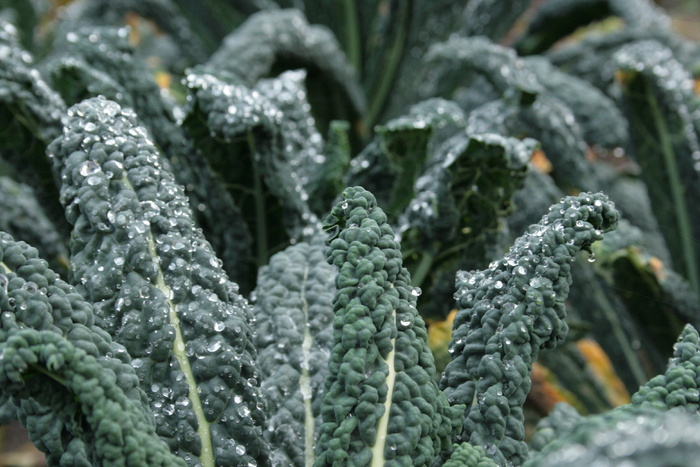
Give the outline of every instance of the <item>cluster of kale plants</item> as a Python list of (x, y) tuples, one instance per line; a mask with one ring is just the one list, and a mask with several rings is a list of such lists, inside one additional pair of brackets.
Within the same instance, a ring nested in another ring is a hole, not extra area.
[(647, 0), (436, 0), (301, 1), (75, 0), (60, 8), (45, 0), (0, 1), (0, 421), (20, 420), (50, 465), (389, 466), (589, 465), (596, 462), (637, 465), (690, 465), (700, 454), (698, 407), (700, 400), (700, 251), (695, 241), (700, 225), (700, 109), (694, 77), (700, 63), (700, 47), (675, 35), (665, 14)]

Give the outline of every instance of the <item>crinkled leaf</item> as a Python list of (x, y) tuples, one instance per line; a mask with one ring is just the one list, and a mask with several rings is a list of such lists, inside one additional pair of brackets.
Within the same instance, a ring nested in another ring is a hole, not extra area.
[(473, 446), (468, 443), (464, 442), (459, 445), (455, 444), (451, 456), (443, 465), (445, 467), (461, 467), (465, 466), (474, 467), (495, 467), (496, 465), (493, 460), (489, 457), (481, 446)]
[(156, 25), (159, 31), (164, 31), (165, 35), (156, 35), (153, 40), (167, 41), (167, 46), (158, 50), (176, 50), (161, 58), (166, 59), (166, 65), (175, 71), (182, 71), (186, 66), (202, 61), (205, 56), (204, 48), (198, 37), (191, 28), (187, 18), (183, 16), (174, 3), (168, 0), (121, 0), (117, 2), (106, 0), (79, 0), (71, 2), (63, 9), (57, 21), (55, 34), (59, 37), (66, 37), (85, 27), (91, 28), (101, 26), (122, 27), (131, 15), (136, 15), (149, 21)]
[(461, 309), (455, 318), (451, 345), (452, 361), (447, 366), (440, 384), (451, 403), (468, 405), (462, 437), (472, 444), (485, 446), (486, 452), (500, 464), (510, 462), (519, 466), (527, 457), (527, 448), (524, 442), (524, 416), (522, 408), (530, 388), (530, 371), (540, 348), (553, 348), (565, 338), (568, 330), (564, 302), (567, 297), (571, 280), (570, 264), (580, 249), (589, 249), (593, 242), (602, 239), (602, 232), (614, 229), (619, 217), (613, 205), (603, 194), (583, 193), (577, 197), (566, 197), (537, 223), (531, 226), (526, 234), (518, 238), (505, 257), (492, 263), (486, 270), (457, 273), (456, 299)]
[[(584, 332), (590, 331), (610, 358), (615, 362), (624, 362), (615, 366), (618, 374), (629, 390), (633, 391), (654, 374), (653, 370), (649, 371), (649, 365), (658, 369), (657, 363), (663, 365), (663, 359), (659, 360), (659, 355), (651, 351), (654, 347), (633, 343), (643, 337), (645, 331), (637, 325), (625, 306), (616, 289), (611, 288), (608, 282), (595, 272), (592, 265), (587, 261), (595, 258), (585, 254), (571, 265), (573, 283), (569, 291), (567, 311), (573, 318), (581, 322)], [(535, 223), (540, 214), (564, 195), (548, 175), (531, 169), (522, 189), (514, 195), (515, 212), (508, 217), (508, 223), (512, 232), (525, 231), (530, 224)], [(635, 191), (629, 194), (640, 200), (642, 195)], [(616, 202), (615, 207), (620, 211), (617, 201), (618, 197), (609, 194)], [(554, 358), (559, 357), (559, 351), (554, 351)], [(616, 231), (608, 235), (618, 236)]]
[(373, 195), (360, 187), (345, 189), (342, 200), (334, 207), (324, 223), (324, 229), (329, 232), (327, 261), (340, 269), (335, 281), (337, 290), (333, 303), (336, 314), (333, 326), (333, 343), (322, 409), (323, 422), (316, 448), (316, 467), (342, 464), (362, 466), (389, 463), (420, 466), (431, 465), (436, 455), (451, 445), (452, 436), (459, 428), (458, 415), (464, 407), (450, 407), (433, 379), (435, 369), (432, 355), (428, 347), (425, 324), (415, 308), (416, 294), (410, 283), (410, 275), (402, 265), (400, 248), (383, 210), (377, 206)]
[(689, 69), (694, 69), (700, 61), (700, 48), (697, 43), (685, 40), (665, 29), (653, 28), (625, 28), (621, 30), (601, 35), (591, 35), (569, 45), (558, 48), (548, 53), (547, 57), (564, 72), (585, 80), (609, 95), (614, 95), (615, 91), (612, 88), (617, 67), (614, 60), (614, 55), (624, 46), (639, 41), (655, 40), (672, 49), (676, 58)]
[(450, 308), (449, 302), (454, 290), (441, 286), (461, 268), (469, 268), (492, 260), (492, 248), (499, 243), (502, 220), (512, 209), (511, 198), (522, 183), (527, 170), (527, 163), (536, 143), (531, 140), (521, 141), (492, 134), (466, 136), (458, 134), (441, 145), (433, 156), (433, 165), (416, 181), (416, 193), (402, 218), (402, 237), (406, 255), (406, 264), (414, 279), (414, 284), (424, 289), (425, 295), (421, 300), (423, 315), (445, 316)]
[(49, 147), (62, 180), (61, 197), (68, 219), (74, 226), (71, 245), (71, 268), (78, 290), (93, 303), (100, 325), (128, 350), (155, 415), (158, 434), (166, 440), (172, 450), (193, 465), (235, 464), (253, 462), (265, 466), (269, 461), (268, 447), (262, 437), (265, 419), (253, 344), (249, 305), (237, 292), (237, 286), (228, 280), (210, 246), (196, 227), (183, 190), (160, 162), (160, 156), (144, 127), (138, 126), (134, 112), (106, 99), (94, 98), (70, 108), (64, 136), (57, 138)]
[(542, 450), (545, 446), (570, 429), (582, 418), (576, 409), (566, 402), (556, 404), (551, 412), (538, 423), (532, 439), (529, 445), (531, 452), (536, 452)]
[[(90, 27), (71, 32), (61, 40), (64, 44), (46, 66), (52, 75), (57, 88), (63, 92), (66, 99), (74, 98), (71, 104), (85, 98), (101, 95), (114, 98), (120, 105), (133, 108), (139, 119), (147, 128), (166, 159), (163, 163), (175, 174), (177, 180), (185, 189), (197, 222), (221, 259), (228, 274), (248, 292), (250, 246), (252, 242), (241, 215), (219, 177), (213, 173), (204, 156), (193, 143), (186, 131), (177, 123), (172, 103), (163, 98), (148, 66), (138, 58), (129, 42), (127, 29), (119, 29), (111, 27)], [(219, 222), (222, 217), (229, 220), (225, 223)]]
[(264, 265), (271, 254), (284, 248), (293, 240), (299, 240), (318, 231), (318, 220), (308, 207), (308, 196), (292, 162), (297, 156), (293, 151), (292, 135), (285, 132), (284, 123), (285, 115), (270, 100), (263, 97), (260, 92), (241, 85), (227, 84), (208, 74), (188, 76), (188, 84), (193, 96), (190, 109), (184, 124), (191, 132), (200, 150), (205, 154), (212, 165), (222, 176), (228, 190), (241, 212), (253, 239), (253, 258), (256, 266)]
[[(565, 407), (561, 407), (549, 423), (556, 433), (544, 426), (541, 434), (536, 435), (536, 442), (541, 451), (530, 459), (525, 466), (556, 465), (588, 465), (600, 459), (614, 459), (639, 465), (691, 465), (698, 456), (698, 441), (695, 437), (698, 411), (700, 403), (699, 379), (700, 349), (698, 332), (690, 325), (686, 325), (674, 346), (674, 354), (665, 373), (653, 378), (641, 387), (632, 397), (632, 402), (601, 415), (581, 417), (572, 413)], [(615, 447), (623, 443), (627, 447), (624, 451), (613, 454)], [(574, 455), (569, 448), (573, 443), (579, 446)], [(559, 420), (560, 416), (568, 414), (568, 419)], [(562, 454), (568, 450), (565, 463)]]
[(350, 153), (347, 122), (332, 122), (329, 132), (334, 141), (329, 141), (331, 146), (326, 147), (322, 137), (318, 130), (308, 102), (306, 84), (307, 72), (303, 70), (282, 72), (277, 78), (260, 80), (254, 88), (280, 112), (279, 128), (280, 138), (284, 145), (284, 151), (288, 156), (294, 175), (303, 188), (309, 205), (314, 204), (317, 209), (313, 211), (320, 214), (325, 214), (332, 203), (342, 190), (342, 178), (349, 163)]
[(612, 412), (585, 418), (545, 447), (539, 454), (535, 455), (525, 463), (525, 467), (570, 467), (615, 462), (621, 465), (625, 464), (642, 466), (673, 465), (683, 466), (695, 463), (700, 455), (700, 436), (697, 435), (700, 422), (697, 417), (689, 414), (682, 410), (664, 411), (649, 409), (639, 409), (633, 412)]
[[(2, 342), (3, 357), (0, 368), (0, 383), (5, 391), (18, 399), (36, 400), (50, 411), (55, 421), (54, 426), (73, 427), (65, 433), (55, 431), (40, 434), (49, 437), (64, 437), (70, 440), (65, 452), (58, 458), (46, 458), (53, 465), (113, 465), (138, 466), (143, 465), (164, 466), (187, 465), (169, 452), (167, 445), (157, 438), (154, 427), (145, 416), (140, 406), (126, 396), (111, 372), (84, 351), (54, 332), (31, 329), (21, 329), (11, 333)], [(43, 422), (44, 427), (51, 427), (49, 423)], [(76, 420), (77, 412), (82, 415)]]
[(336, 269), (325, 262), (325, 245), (316, 238), (312, 243), (298, 243), (272, 256), (268, 265), (260, 269), (256, 292), (257, 298), (254, 309), (256, 320), (256, 344), (261, 375), (261, 388), (266, 398), (269, 423), (265, 436), (272, 446), (271, 460), (274, 466), (308, 466), (314, 462), (314, 445), (321, 422), (320, 415), (324, 380), (328, 372), (328, 360), (333, 343), (332, 325), (334, 317), (332, 302), (335, 290), (334, 280)]
[(72, 55), (57, 59), (49, 59), (42, 64), (43, 68), (47, 70), (52, 87), (58, 92), (69, 105), (74, 104), (88, 98), (100, 95), (113, 100), (122, 100), (131, 98), (128, 93), (121, 84), (120, 84), (108, 74), (93, 67), (83, 59)]
[[(668, 410), (678, 407), (683, 408), (692, 413), (697, 414), (700, 407), (700, 392), (698, 388), (700, 381), (700, 338), (697, 331), (692, 325), (688, 324), (683, 329), (673, 347), (673, 355), (664, 374), (659, 375), (651, 379), (632, 396), (631, 407), (651, 407), (657, 409)], [(630, 409), (630, 406), (623, 406), (621, 410)]]
[[(159, 455), (167, 460), (165, 464), (177, 462), (154, 434), (155, 427), (145, 394), (141, 388), (129, 354), (95, 323), (92, 307), (74, 288), (60, 279), (39, 256), (38, 251), (23, 242), (16, 242), (7, 233), (0, 233), (0, 308), (2, 312), (0, 323), (0, 352), (4, 366), (1, 374), (3, 394), (12, 397), (20, 418), (27, 427), (34, 443), (47, 454), (49, 462), (54, 465), (70, 463), (69, 459), (77, 455), (83, 456), (100, 465), (113, 455), (109, 450), (116, 449), (126, 457), (134, 442), (153, 444), (153, 463)], [(104, 410), (113, 417), (115, 430), (123, 430), (123, 436), (135, 438), (129, 444), (120, 446), (111, 439), (99, 439), (103, 435), (99, 427), (101, 416), (95, 409)], [(134, 454), (134, 465), (145, 461), (146, 452)], [(93, 426), (93, 430), (76, 429), (83, 422)], [(56, 419), (53, 423), (43, 423), (48, 416)], [(94, 386), (100, 386), (105, 393), (95, 392)], [(80, 441), (82, 448), (78, 449), (75, 441)]]
[(330, 30), (320, 25), (310, 25), (299, 10), (290, 9), (264, 11), (251, 15), (246, 22), (224, 39), (221, 46), (198, 72), (211, 73), (232, 84), (241, 84), (251, 87), (262, 78), (276, 75), (285, 70), (304, 68), (308, 70), (307, 82), (310, 101), (321, 132), (325, 132), (330, 121), (338, 119), (356, 121), (365, 112), (365, 100), (363, 92), (337, 41)]
[(477, 109), (470, 114), (467, 128), (470, 133), (481, 133), (494, 132), (515, 137), (526, 136), (538, 140), (545, 155), (552, 164), (553, 168), (551, 175), (563, 190), (594, 190), (600, 188), (593, 169), (586, 159), (587, 147), (582, 129), (570, 108), (559, 99), (551, 94), (542, 94), (530, 105), (511, 105), (501, 100), (489, 103)]
[(421, 87), (422, 93), (428, 96), (438, 96), (450, 98), (455, 91), (468, 85), (479, 77), (484, 78), (499, 95), (507, 102), (525, 105), (530, 104), (543, 89), (537, 81), (535, 76), (513, 50), (496, 44), (484, 37), (465, 38), (461, 37), (453, 37), (448, 41), (433, 45), (424, 59), (424, 65), (432, 68), (429, 78)]
[(583, 136), (588, 145), (611, 149), (626, 145), (629, 137), (628, 132), (627, 122), (615, 102), (590, 84), (576, 77), (562, 72), (555, 68), (549, 61), (542, 57), (532, 57), (525, 59), (526, 65), (536, 76), (539, 83), (552, 95), (557, 97), (570, 109), (583, 132)]
[(360, 185), (371, 191), (381, 203), (387, 206), (387, 213), (392, 221), (398, 218), (415, 195), (415, 183), (428, 165), (431, 155), (442, 142), (461, 129), (465, 123), (464, 113), (452, 102), (437, 98), (427, 100), (414, 105), (407, 114), (392, 120), (376, 128), (376, 136), (360, 155), (351, 161), (351, 167), (346, 178), (346, 183)]

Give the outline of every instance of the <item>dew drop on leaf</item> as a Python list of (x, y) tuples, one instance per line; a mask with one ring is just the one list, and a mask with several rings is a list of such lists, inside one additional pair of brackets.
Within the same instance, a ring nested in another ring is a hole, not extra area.
[(83, 162), (79, 170), (79, 173), (84, 176), (92, 175), (100, 171), (101, 169), (100, 165), (97, 162), (90, 160)]

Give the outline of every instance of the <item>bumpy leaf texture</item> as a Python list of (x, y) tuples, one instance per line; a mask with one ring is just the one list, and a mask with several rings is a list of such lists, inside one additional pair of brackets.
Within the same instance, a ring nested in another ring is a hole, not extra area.
[(584, 419), (584, 421), (549, 445), (542, 453), (535, 456), (526, 463), (525, 467), (570, 467), (588, 465), (633, 465), (641, 467), (666, 466), (696, 466), (700, 451), (700, 437), (698, 433), (700, 422), (697, 417), (689, 414), (681, 409), (662, 411), (646, 408), (630, 412), (621, 412), (613, 411)]
[[(309, 70), (310, 91), (323, 90), (310, 97), (317, 112), (317, 118), (325, 123), (320, 128), (325, 131), (327, 122), (330, 118), (354, 121), (365, 113), (365, 98), (354, 71), (349, 65), (341, 48), (332, 32), (322, 25), (311, 25), (300, 11), (293, 9), (264, 11), (251, 15), (244, 24), (226, 37), (219, 48), (201, 68), (228, 82), (252, 87), (259, 79), (276, 74), (284, 70), (303, 68)], [(331, 109), (319, 110), (331, 102)]]
[[(700, 373), (700, 337), (696, 329), (689, 325), (682, 331), (674, 348), (674, 354), (665, 373), (654, 378), (640, 388), (632, 397), (632, 402), (604, 414), (582, 417), (574, 414), (565, 404), (558, 408), (551, 421), (543, 422), (543, 428), (535, 439), (539, 447), (544, 446), (541, 452), (532, 457), (525, 466), (591, 465), (601, 461), (621, 465), (625, 463), (642, 466), (667, 465), (677, 466), (696, 465), (700, 452), (698, 434), (698, 409), (700, 405), (699, 377)], [(565, 421), (558, 419), (567, 412), (571, 416)], [(547, 425), (557, 432), (555, 437)]]
[(71, 245), (71, 268), (78, 290), (93, 303), (99, 324), (127, 349), (155, 414), (158, 434), (169, 443), (171, 450), (187, 460), (190, 465), (231, 465), (254, 462), (261, 466), (269, 464), (268, 448), (262, 437), (265, 419), (250, 325), (250, 306), (237, 292), (237, 286), (228, 280), (210, 246), (196, 227), (183, 190), (160, 162), (160, 155), (144, 128), (137, 125), (134, 112), (106, 99), (93, 98), (70, 108), (63, 136), (56, 139), (48, 148), (62, 180), (61, 197), (68, 219), (74, 226)]
[(272, 447), (272, 465), (280, 467), (311, 465), (315, 459), (314, 446), (321, 422), (320, 417), (324, 380), (328, 372), (328, 361), (333, 343), (333, 300), (336, 269), (325, 261), (325, 246), (320, 236), (310, 243), (298, 243), (274, 255), (267, 266), (261, 268), (255, 294), (256, 336), (255, 340), (261, 374), (261, 388), (266, 398), (269, 423), (265, 435)]
[(17, 416), (28, 429), (31, 439), (47, 456), (49, 465), (163, 465), (184, 465), (156, 435), (153, 417), (128, 353), (105, 332), (96, 326), (91, 305), (71, 286), (60, 279), (39, 256), (37, 250), (22, 242), (15, 242), (11, 236), (2, 232), (0, 238), (0, 384), (3, 398), (9, 396), (17, 409)]
[(496, 465), (494, 461), (487, 455), (482, 446), (473, 446), (468, 443), (464, 442), (460, 444), (455, 444), (453, 447), (453, 451), (450, 457), (443, 465), (443, 467), (462, 467), (466, 466), (471, 467), (495, 467)]
[(323, 226), (329, 232), (327, 261), (340, 269), (336, 281), (337, 292), (334, 299), (335, 319), (333, 325), (334, 342), (321, 412), (323, 421), (316, 449), (316, 466), (362, 466), (371, 465), (404, 466), (429, 466), (440, 451), (450, 448), (453, 434), (459, 429), (459, 416), (464, 407), (451, 408), (433, 380), (434, 362), (428, 345), (425, 324), (415, 308), (417, 291), (410, 285), (410, 276), (402, 264), (401, 253), (385, 214), (377, 205), (373, 195), (360, 187), (350, 187), (343, 192), (343, 200), (334, 207)]
[(518, 238), (504, 258), (493, 262), (486, 270), (458, 273), (456, 298), (460, 309), (454, 321), (453, 339), (450, 345), (452, 360), (447, 366), (440, 384), (451, 403), (467, 405), (466, 420), (462, 434), (464, 440), (485, 447), (487, 453), (500, 465), (508, 463), (519, 466), (527, 457), (527, 447), (524, 442), (524, 422), (523, 405), (530, 388), (530, 371), (540, 349), (554, 347), (565, 338), (567, 331), (565, 302), (571, 282), (570, 264), (581, 249), (589, 249), (592, 242), (602, 239), (602, 233), (614, 228), (619, 218), (613, 204), (602, 194), (583, 193), (577, 197), (568, 197), (555, 204), (539, 223), (531, 226), (526, 234)]
[[(247, 258), (249, 254), (251, 241), (248, 232), (235, 226), (242, 226), (241, 214), (234, 204), (221, 179), (212, 173), (211, 168), (184, 128), (177, 123), (173, 104), (161, 95), (161, 91), (152, 75), (152, 71), (144, 61), (138, 59), (129, 41), (127, 28), (99, 27), (89, 27), (68, 32), (66, 36), (56, 40), (57, 46), (51, 58), (44, 65), (49, 71), (55, 86), (71, 105), (83, 99), (103, 95), (114, 100), (124, 107), (131, 107), (137, 113), (139, 120), (149, 131), (178, 182), (185, 188), (198, 224), (202, 228), (232, 280), (242, 284), (249, 275)], [(221, 216), (230, 220), (226, 223), (220, 223)]]
[[(209, 74), (192, 74), (186, 79), (193, 97), (184, 125), (190, 129), (198, 145), (211, 163), (222, 175), (233, 198), (240, 210), (247, 229), (252, 233), (255, 262), (257, 268), (267, 263), (270, 255), (286, 247), (292, 239), (296, 241), (314, 234), (320, 230), (318, 219), (310, 210), (308, 203), (309, 196), (302, 183), (306, 178), (296, 172), (295, 168), (303, 163), (308, 171), (309, 158), (293, 150), (303, 147), (312, 153), (317, 151), (313, 144), (304, 144), (294, 132), (285, 131), (295, 121), (291, 114), (285, 115), (273, 102), (258, 91), (239, 84), (229, 84)], [(264, 81), (258, 84), (275, 100), (282, 100), (282, 89), (296, 86), (297, 77), (293, 74), (285, 74), (272, 83)], [(281, 102), (288, 108), (294, 108), (293, 104)], [(303, 105), (302, 101), (296, 100), (296, 105)]]

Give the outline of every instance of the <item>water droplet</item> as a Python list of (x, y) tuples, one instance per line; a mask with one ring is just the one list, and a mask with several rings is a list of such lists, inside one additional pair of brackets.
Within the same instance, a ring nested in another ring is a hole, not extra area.
[(86, 161), (80, 166), (79, 173), (84, 176), (88, 176), (96, 173), (100, 171), (101, 169), (100, 165), (96, 162), (91, 160)]
[(595, 253), (590, 252), (592, 253), (589, 254), (588, 261), (590, 263), (591, 263), (595, 262), (597, 258), (596, 257)]

